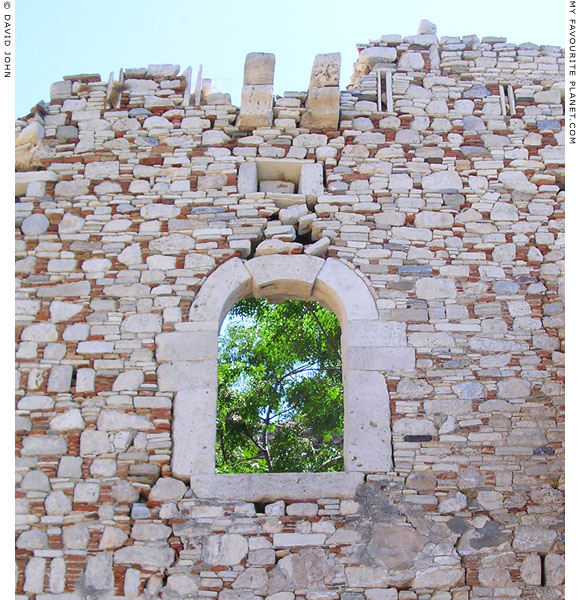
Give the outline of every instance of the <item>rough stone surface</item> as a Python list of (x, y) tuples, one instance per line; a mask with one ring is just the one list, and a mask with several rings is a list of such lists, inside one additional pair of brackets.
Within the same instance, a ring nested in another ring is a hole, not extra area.
[[(51, 86), (49, 101), (15, 122), (16, 434), (16, 598), (71, 600), (79, 598), (215, 598), (219, 600), (461, 600), (564, 597), (564, 349), (565, 53), (546, 44), (514, 44), (501, 37), (438, 37), (434, 23), (423, 20), (415, 35), (383, 35), (360, 45), (350, 84), (340, 83), (340, 54), (317, 55), (305, 91), (273, 93), (275, 56), (259, 52), (247, 55), (241, 109), (188, 69), (160, 64), (124, 70), (109, 83), (92, 74), (73, 75)], [(320, 301), (340, 317), (345, 416), (343, 473), (215, 474), (217, 333), (230, 308), (241, 298), (255, 295)], [(296, 269), (301, 260), (317, 268)]]

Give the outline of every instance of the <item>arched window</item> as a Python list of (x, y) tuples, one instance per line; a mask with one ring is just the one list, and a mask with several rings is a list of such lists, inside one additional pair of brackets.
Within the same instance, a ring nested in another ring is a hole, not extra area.
[[(413, 370), (415, 363), (414, 349), (407, 347), (404, 323), (380, 321), (373, 293), (366, 279), (351, 267), (337, 259), (325, 259), (303, 255), (270, 255), (244, 261), (235, 257), (221, 265), (205, 281), (192, 304), (189, 322), (180, 324), (180, 331), (159, 334), (156, 339), (159, 390), (174, 392), (172, 471), (177, 478), (191, 476), (192, 489), (200, 497), (256, 501), (277, 498), (350, 497), (367, 472), (389, 472), (392, 468), (392, 458), (389, 399), (385, 376)], [(320, 473), (215, 474), (217, 380), (217, 345), (220, 326), (226, 315), (237, 301), (250, 296), (263, 297), (276, 303), (289, 299), (316, 301), (333, 311), (340, 321), (342, 333), (344, 400), (344, 472)]]

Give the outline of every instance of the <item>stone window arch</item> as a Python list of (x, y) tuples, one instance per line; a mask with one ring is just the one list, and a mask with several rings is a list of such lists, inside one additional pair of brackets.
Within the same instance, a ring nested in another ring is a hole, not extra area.
[[(245, 261), (234, 257), (218, 267), (204, 282), (191, 306), (189, 322), (179, 324), (179, 331), (162, 333), (155, 338), (159, 390), (174, 392), (172, 472), (176, 477), (190, 477), (193, 490), (200, 497), (256, 501), (276, 498), (351, 497), (367, 472), (387, 472), (392, 470), (392, 456), (389, 397), (384, 374), (413, 370), (415, 362), (414, 350), (407, 347), (404, 323), (380, 321), (373, 292), (367, 280), (350, 266), (334, 258), (323, 259), (305, 255), (269, 255)], [(217, 387), (217, 350), (219, 330), (224, 318), (237, 301), (249, 296), (262, 297), (275, 302), (289, 300), (316, 301), (336, 314), (341, 324), (344, 392), (344, 472), (304, 473), (215, 474), (215, 463)]]

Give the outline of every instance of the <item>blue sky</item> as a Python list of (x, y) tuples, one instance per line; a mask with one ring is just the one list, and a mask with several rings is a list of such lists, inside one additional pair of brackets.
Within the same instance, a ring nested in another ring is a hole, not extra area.
[(473, 9), (474, 3), (467, 0), (412, 0), (403, 4), (389, 0), (332, 1), (298, 0), (288, 3), (259, 0), (223, 0), (212, 2), (193, 0), (152, 1), (148, 0), (125, 0), (90, 2), (83, 0), (54, 0), (47, 4), (34, 0), (15, 0), (16, 66), (16, 116), (23, 116), (40, 100), (49, 100), (50, 84), (66, 75), (98, 72), (105, 81), (113, 70), (116, 76), (120, 68), (140, 67), (160, 63), (180, 64), (182, 70), (191, 65), (195, 78), (199, 65), (203, 64), (204, 76), (212, 79), (215, 91), (230, 92), (234, 104), (239, 104), (245, 55), (252, 51), (273, 52), (276, 56), (275, 93), (307, 89), (313, 59), (317, 53), (342, 52), (341, 88), (348, 84), (357, 53), (355, 45), (391, 33), (406, 35), (415, 34), (420, 20), (425, 18), (437, 24), (439, 36), (490, 35), (507, 37), (510, 43), (528, 42), (564, 46), (565, 4), (561, 0), (551, 3), (535, 0), (487, 0)]

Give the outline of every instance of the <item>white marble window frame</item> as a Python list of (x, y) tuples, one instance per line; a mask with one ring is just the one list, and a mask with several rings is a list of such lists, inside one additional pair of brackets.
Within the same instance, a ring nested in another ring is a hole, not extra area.
[[(408, 347), (404, 323), (383, 321), (379, 317), (374, 294), (368, 280), (350, 265), (334, 258), (323, 259), (305, 255), (269, 255), (245, 261), (238, 258), (230, 259), (213, 271), (201, 287), (191, 306), (189, 322), (179, 324), (179, 331), (162, 333), (156, 336), (156, 359), (158, 363), (158, 384), (160, 392), (175, 392), (172, 432), (173, 441), (172, 462), (173, 476), (190, 479), (192, 488), (197, 497), (230, 500), (264, 501), (273, 498), (300, 499), (320, 497), (352, 497), (367, 472), (388, 472), (392, 470), (392, 453), (389, 397), (385, 376), (413, 370), (415, 365), (415, 350)], [(344, 472), (328, 473), (233, 474), (215, 474), (217, 386), (217, 348), (219, 331), (224, 318), (237, 301), (251, 296), (263, 297), (275, 302), (291, 299), (318, 302), (335, 313), (341, 323), (344, 391)]]

